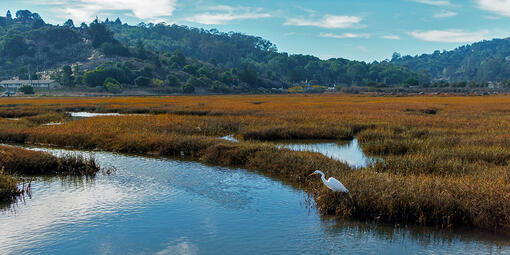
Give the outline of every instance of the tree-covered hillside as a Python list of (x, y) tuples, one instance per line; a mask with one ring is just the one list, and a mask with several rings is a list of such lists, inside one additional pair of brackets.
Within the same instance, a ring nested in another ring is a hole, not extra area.
[(317, 84), (332, 85), (367, 85), (371, 83), (384, 83), (390, 85), (397, 85), (411, 79), (416, 79), (420, 78), (417, 74), (410, 71), (406, 68), (392, 65), (385, 62), (368, 63), (337, 58), (338, 59), (321, 60), (315, 56), (295, 54), (295, 55), (279, 52), (274, 44), (260, 37), (251, 36), (240, 33), (223, 33), (214, 29), (206, 30), (175, 25), (155, 24), (141, 24), (134, 26), (123, 24), (118, 20), (113, 22), (108, 20), (104, 23), (114, 32), (117, 39), (125, 44), (134, 45), (140, 40), (154, 51), (163, 52), (172, 52), (179, 49), (187, 56), (211, 63), (227, 67), (240, 69), (247, 68), (255, 70), (259, 77), (288, 85), (298, 82), (310, 81)]
[(452, 82), (467, 81), (501, 81), (510, 78), (510, 38), (505, 39), (496, 39), (488, 41), (484, 41), (460, 47), (450, 51), (436, 51), (432, 54), (425, 54), (413, 57), (409, 56), (402, 57), (398, 53), (394, 53), (391, 63), (407, 67), (414, 71), (426, 76), (427, 75), (436, 80), (444, 80)]
[(20, 78), (27, 78), (29, 70), (33, 75), (38, 71), (42, 71), (54, 68), (60, 67), (62, 63), (72, 63), (86, 60), (91, 54), (91, 49), (87, 45), (83, 37), (84, 31), (61, 26), (54, 26), (46, 24), (38, 14), (25, 11), (17, 11), (14, 19), (9, 11), (5, 17), (0, 17), (0, 78), (5, 79), (14, 76), (20, 76)]
[(308, 55), (293, 55), (278, 51), (276, 46), (263, 38), (233, 32), (225, 33), (214, 30), (206, 30), (177, 25), (155, 24), (141, 24), (134, 26), (122, 23), (121, 19), (100, 21), (96, 20), (90, 24), (83, 23), (77, 27), (71, 19), (60, 25), (48, 24), (36, 13), (21, 9), (13, 16), (9, 11), (5, 17), (0, 17), (0, 80), (16, 77), (21, 79), (36, 78), (45, 72), (65, 86), (102, 89), (117, 93), (125, 88), (157, 89), (168, 92), (235, 93), (261, 92), (277, 88), (289, 88), (299, 84), (345, 87), (354, 86), (387, 87), (428, 85), (432, 79), (500, 81), (510, 76), (510, 40), (496, 40), (461, 47), (453, 51), (415, 57), (401, 57), (397, 54), (389, 61), (369, 63), (338, 58), (324, 60)]

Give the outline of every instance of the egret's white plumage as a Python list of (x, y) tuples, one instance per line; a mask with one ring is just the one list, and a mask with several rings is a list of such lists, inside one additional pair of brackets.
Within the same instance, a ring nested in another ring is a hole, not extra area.
[(325, 175), (322, 171), (318, 170), (316, 170), (312, 175), (316, 174), (320, 174), (323, 182), (329, 189), (340, 192), (349, 193), (348, 189), (340, 182), (336, 179), (332, 177), (326, 180)]

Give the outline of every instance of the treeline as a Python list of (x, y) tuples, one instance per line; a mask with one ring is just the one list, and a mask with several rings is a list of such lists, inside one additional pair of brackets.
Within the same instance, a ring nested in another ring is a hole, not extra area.
[(84, 31), (75, 30), (64, 26), (55, 26), (47, 24), (44, 21), (37, 13), (33, 13), (27, 10), (21, 10), (16, 12), (14, 18), (9, 10), (5, 17), (0, 17), (0, 79), (9, 79), (16, 75), (19, 79), (37, 78), (36, 72), (43, 71), (59, 67), (64, 63), (72, 63), (80, 61), (86, 61), (91, 54), (91, 49), (87, 45), (83, 37)]
[[(0, 78), (7, 79), (16, 76), (21, 79), (36, 78), (38, 72), (54, 69), (59, 70), (51, 76), (66, 86), (82, 86), (97, 87), (102, 86), (114, 92), (128, 86), (163, 88), (169, 91), (183, 91), (192, 92), (196, 90), (221, 93), (236, 92), (258, 92), (262, 89), (281, 88), (291, 87), (298, 83), (307, 83), (312, 85), (341, 86), (370, 86), (374, 84), (381, 86), (395, 86), (415, 81), (426, 82), (425, 78), (405, 67), (383, 62), (368, 63), (343, 59), (322, 60), (314, 56), (302, 55), (294, 55), (278, 52), (276, 46), (264, 39), (239, 33), (222, 33), (215, 30), (206, 30), (175, 25), (155, 24), (141, 24), (134, 26), (123, 24), (120, 19), (99, 21), (77, 26), (70, 19), (62, 25), (46, 24), (40, 16), (27, 10), (17, 11), (14, 18), (9, 11), (5, 17), (0, 17)], [(96, 52), (103, 54), (103, 58), (97, 57)]]
[(369, 63), (338, 58), (323, 60), (313, 56), (279, 52), (274, 44), (260, 37), (231, 32), (227, 33), (175, 25), (144, 23), (134, 26), (122, 23), (121, 19), (100, 21), (75, 26), (73, 20), (68, 20), (62, 25), (49, 25), (36, 13), (21, 9), (13, 17), (9, 11), (5, 17), (0, 17), (0, 79), (16, 77), (23, 79), (36, 79), (41, 71), (58, 70), (50, 76), (65, 86), (103, 89), (113, 92), (118, 92), (125, 88), (157, 89), (166, 92), (209, 92), (218, 93), (251, 92), (256, 93), (277, 88), (290, 88), (300, 85), (312, 86), (317, 85), (341, 88), (366, 86), (375, 88), (396, 87), (488, 87), (490, 81), (497, 81), (499, 86), (507, 83), (506, 79), (510, 77), (510, 40), (494, 40), (461, 47), (455, 50), (413, 57), (394, 54), (392, 60)]
[(433, 80), (443, 80), (451, 82), (470, 81), (482, 82), (485, 81), (494, 81), (500, 82), (506, 79), (510, 78), (510, 39), (496, 39), (488, 41), (484, 41), (460, 47), (450, 51), (436, 51), (432, 54), (425, 54), (418, 56), (403, 56), (394, 52), (391, 63), (401, 66), (407, 67), (423, 76), (428, 77)]
[(128, 45), (134, 45), (140, 40), (150, 49), (159, 52), (173, 52), (180, 49), (185, 55), (198, 60), (229, 68), (242, 68), (247, 66), (255, 71), (260, 79), (265, 79), (277, 82), (283, 85), (289, 85), (293, 83), (308, 81), (312, 83), (326, 85), (366, 85), (370, 82), (384, 83), (391, 85), (403, 84), (408, 79), (418, 79), (423, 80), (428, 77), (422, 77), (405, 67), (392, 65), (386, 61), (369, 63), (338, 58), (336, 59), (322, 60), (313, 56), (297, 54), (293, 55), (277, 51), (277, 46), (262, 38), (233, 32), (223, 33), (215, 29), (207, 30), (176, 25), (156, 24), (147, 24), (141, 23), (135, 27), (123, 23), (118, 20), (114, 21), (105, 20), (105, 24), (115, 33), (115, 37), (120, 41)]

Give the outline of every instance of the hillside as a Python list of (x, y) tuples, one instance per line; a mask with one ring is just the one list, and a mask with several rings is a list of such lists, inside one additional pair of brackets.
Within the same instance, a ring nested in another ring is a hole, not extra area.
[(168, 92), (209, 92), (218, 93), (241, 92), (261, 92), (275, 88), (286, 88), (305, 83), (312, 85), (333, 86), (393, 86), (422, 78), (407, 68), (384, 62), (368, 63), (343, 59), (322, 60), (316, 57), (307, 55), (291, 55), (278, 51), (275, 45), (261, 38), (233, 32), (223, 33), (216, 30), (206, 30), (175, 25), (155, 24), (140, 24), (136, 26), (124, 24), (118, 19), (114, 21), (106, 20), (75, 26), (72, 20), (68, 20), (63, 26), (47, 24), (38, 14), (25, 10), (16, 12), (15, 18), (9, 13), (4, 17), (0, 17), (0, 79), (9, 79), (15, 77), (22, 79), (35, 78), (46, 73), (66, 86), (76, 86), (93, 88), (102, 87), (111, 91), (118, 91), (126, 87), (155, 88)]
[(452, 82), (467, 81), (474, 81), (478, 82), (485, 81), (501, 81), (510, 78), (510, 38), (505, 39), (495, 39), (488, 41), (484, 41), (468, 45), (462, 46), (450, 51), (436, 51), (432, 54), (425, 54), (413, 57), (409, 56), (401, 56), (398, 54), (394, 54), (391, 63), (401, 66), (405, 66), (414, 71), (429, 77), (434, 80), (444, 80)]
[(65, 86), (119, 92), (127, 88), (157, 91), (163, 93), (243, 93), (278, 92), (273, 88), (291, 88), (297, 85), (316, 85), (321, 88), (334, 86), (338, 89), (354, 86), (364, 86), (377, 88), (419, 86), (436, 88), (455, 87), (487, 87), (487, 81), (506, 81), (510, 76), (510, 39), (496, 39), (463, 46), (451, 51), (436, 52), (413, 57), (395, 53), (391, 61), (369, 63), (338, 58), (323, 60), (313, 56), (279, 52), (274, 44), (262, 38), (233, 32), (225, 33), (214, 30), (206, 30), (176, 25), (144, 23), (134, 26), (123, 23), (120, 19), (100, 21), (75, 26), (73, 21), (69, 20), (62, 25), (49, 25), (36, 13), (21, 9), (13, 18), (9, 11), (5, 17), (0, 17), (0, 79), (53, 78)]

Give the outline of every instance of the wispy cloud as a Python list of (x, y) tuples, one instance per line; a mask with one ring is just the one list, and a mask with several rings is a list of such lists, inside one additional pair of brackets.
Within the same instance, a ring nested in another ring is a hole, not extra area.
[(477, 0), (478, 5), (480, 9), (496, 13), (497, 14), (510, 17), (510, 0)]
[(383, 39), (394, 40), (399, 40), (401, 39), (400, 36), (396, 35), (384, 35), (379, 37)]
[(356, 38), (370, 38), (370, 34), (363, 34), (347, 33), (339, 34), (325, 33), (321, 33), (320, 36), (323, 37), (339, 39)]
[(138, 0), (42, 0), (44, 1), (29, 0), (31, 3), (39, 5), (48, 5), (63, 18), (71, 18), (78, 22), (87, 22), (93, 20), (96, 15), (100, 15), (112, 11), (128, 12), (125, 14), (144, 20), (150, 20), (159, 19), (172, 16), (176, 8), (178, 0), (151, 0), (149, 5), (147, 2)]
[(268, 13), (263, 12), (263, 9), (259, 8), (237, 7), (222, 5), (208, 8), (211, 11), (209, 11), (195, 15), (185, 20), (192, 22), (207, 25), (218, 25), (225, 24), (231, 21), (238, 20), (268, 18), (272, 16)]
[(435, 18), (446, 18), (455, 16), (458, 14), (455, 12), (446, 10), (442, 10), (440, 11), (435, 14), (434, 15)]
[(489, 39), (490, 35), (489, 31), (485, 30), (474, 32), (469, 32), (462, 30), (430, 30), (428, 31), (417, 31), (409, 32), (408, 34), (418, 39), (431, 42), (461, 43), (467, 43), (479, 41), (486, 39)]
[(419, 3), (431, 5), (438, 6), (450, 6), (453, 4), (448, 0), (410, 0), (410, 1)]
[(326, 28), (332, 29), (335, 28), (350, 28), (354, 27), (359, 24), (362, 20), (362, 18), (357, 16), (344, 16), (324, 15), (321, 19), (299, 18), (291, 18), (286, 20), (284, 24), (286, 26), (308, 26)]

